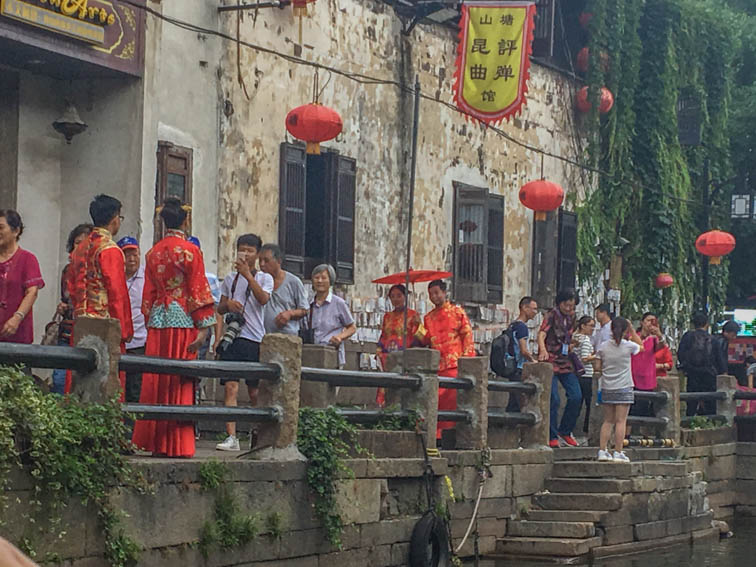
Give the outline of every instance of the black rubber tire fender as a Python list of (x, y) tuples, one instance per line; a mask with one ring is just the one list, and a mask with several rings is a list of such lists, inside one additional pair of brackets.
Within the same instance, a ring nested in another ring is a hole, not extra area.
[(449, 542), (445, 523), (433, 511), (427, 511), (414, 527), (410, 544), (409, 563), (410, 567), (447, 567), (451, 566)]

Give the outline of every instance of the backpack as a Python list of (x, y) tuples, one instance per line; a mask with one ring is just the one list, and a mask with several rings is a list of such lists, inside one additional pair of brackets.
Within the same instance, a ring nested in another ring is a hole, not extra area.
[(685, 358), (685, 368), (689, 370), (709, 370), (713, 368), (712, 345), (712, 337), (709, 333), (700, 331), (693, 332), (692, 342)]
[(497, 375), (504, 378), (510, 378), (516, 374), (517, 370), (517, 364), (515, 352), (515, 340), (513, 334), (513, 325), (511, 325), (494, 339), (491, 345), (490, 362), (491, 370)]

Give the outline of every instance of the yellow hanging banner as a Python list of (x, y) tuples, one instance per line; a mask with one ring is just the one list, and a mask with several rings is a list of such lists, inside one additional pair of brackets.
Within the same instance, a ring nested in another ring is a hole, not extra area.
[(534, 2), (465, 2), (462, 6), (454, 90), (455, 102), (463, 112), (486, 123), (495, 123), (518, 112), (525, 101), (533, 35), (535, 8)]

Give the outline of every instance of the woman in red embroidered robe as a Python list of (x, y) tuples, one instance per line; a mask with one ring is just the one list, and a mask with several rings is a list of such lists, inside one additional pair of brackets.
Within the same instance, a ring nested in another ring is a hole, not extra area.
[[(379, 358), (382, 369), (386, 370), (386, 360), (389, 353), (405, 349), (404, 338), (405, 311), (407, 299), (407, 291), (405, 285), (397, 284), (391, 287), (389, 291), (389, 298), (395, 310), (384, 314), (381, 334), (378, 342), (376, 354)], [(411, 309), (406, 309), (407, 315), (407, 333), (410, 338), (408, 342), (408, 348), (419, 346), (425, 332), (420, 317), (417, 312)], [(385, 392), (383, 388), (379, 388), (376, 397), (376, 403), (382, 408), (385, 404)]]
[[(184, 231), (187, 227), (188, 207), (183, 207), (178, 199), (166, 199), (160, 214), (168, 230), (166, 236), (147, 253), (142, 309), (147, 320), (148, 334), (144, 355), (186, 360), (196, 358), (196, 354), (215, 322), (214, 303), (206, 276), (202, 254), (197, 246), (188, 241)], [(194, 423), (163, 420), (138, 420), (134, 426), (133, 442), (137, 447), (152, 452), (154, 456), (191, 457), (195, 451)], [(143, 377), (140, 404), (193, 405), (195, 383), (192, 378), (176, 375), (159, 375), (144, 373)]]
[[(457, 377), (458, 358), (476, 356), (471, 325), (468, 317), (463, 308), (448, 301), (446, 293), (446, 283), (441, 280), (433, 280), (428, 287), (429, 298), (436, 307), (425, 316), (424, 325), (426, 330), (425, 343), (440, 352), (439, 376)], [(457, 390), (446, 388), (440, 388), (438, 410), (455, 410), (457, 406)], [(454, 428), (454, 422), (438, 422), (437, 431), (437, 438), (441, 438), (441, 430)]]

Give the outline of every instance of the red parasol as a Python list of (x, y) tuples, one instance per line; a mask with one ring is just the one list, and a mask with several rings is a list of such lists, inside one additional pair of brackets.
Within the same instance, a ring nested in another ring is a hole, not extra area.
[[(447, 271), (427, 270), (417, 270), (409, 269), (409, 283), (427, 282), (439, 279), (444, 279), (452, 276), (452, 273)], [(406, 284), (407, 280), (407, 273), (403, 271), (373, 280), (372, 283), (381, 284)]]

